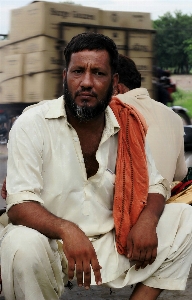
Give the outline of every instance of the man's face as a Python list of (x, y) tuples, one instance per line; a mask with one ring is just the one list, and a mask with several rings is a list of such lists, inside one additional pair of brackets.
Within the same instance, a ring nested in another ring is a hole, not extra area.
[(118, 74), (112, 76), (109, 55), (107, 51), (103, 50), (95, 51), (96, 50), (91, 51), (86, 50), (79, 52), (72, 54), (68, 69), (64, 74), (64, 97), (67, 107), (74, 116), (81, 120), (87, 121), (97, 116), (103, 112), (109, 103), (110, 101), (113, 90), (113, 86), (117, 85), (118, 79)]

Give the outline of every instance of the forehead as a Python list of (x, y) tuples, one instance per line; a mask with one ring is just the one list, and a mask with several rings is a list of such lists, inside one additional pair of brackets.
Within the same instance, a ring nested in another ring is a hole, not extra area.
[(80, 66), (84, 67), (89, 66), (93, 68), (109, 68), (111, 69), (110, 63), (110, 59), (109, 54), (106, 50), (85, 50), (78, 52), (71, 55), (70, 63), (69, 64), (69, 68), (75, 66)]

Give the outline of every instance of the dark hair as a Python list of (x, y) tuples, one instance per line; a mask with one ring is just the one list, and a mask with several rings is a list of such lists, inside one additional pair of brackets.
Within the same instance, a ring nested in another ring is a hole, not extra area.
[(131, 90), (136, 88), (140, 88), (141, 86), (141, 75), (136, 66), (133, 60), (128, 57), (121, 54), (119, 54), (118, 65), (117, 72), (119, 75), (119, 83), (122, 83)]
[(113, 40), (106, 36), (102, 34), (91, 32), (86, 32), (77, 35), (73, 37), (64, 50), (64, 54), (66, 63), (66, 68), (68, 68), (72, 54), (75, 53), (85, 50), (105, 50), (109, 53), (110, 59), (110, 65), (112, 70), (112, 74), (116, 73), (118, 62), (118, 51), (116, 45)]

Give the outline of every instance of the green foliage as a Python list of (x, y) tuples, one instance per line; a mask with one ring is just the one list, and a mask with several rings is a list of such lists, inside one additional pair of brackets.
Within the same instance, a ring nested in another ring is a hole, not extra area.
[(183, 107), (187, 109), (190, 117), (192, 118), (192, 92), (190, 91), (186, 91), (179, 89), (177, 89), (177, 91), (173, 93), (172, 94), (173, 100), (174, 98), (174, 103), (172, 104), (177, 105), (178, 105)]
[(154, 21), (154, 28), (156, 31), (156, 35), (154, 41), (154, 48), (158, 66), (164, 69), (173, 68), (178, 73), (188, 73), (192, 65), (192, 50), (191, 52), (192, 44), (192, 15), (183, 15), (180, 11), (176, 11), (174, 16), (169, 13), (167, 13), (158, 19)]

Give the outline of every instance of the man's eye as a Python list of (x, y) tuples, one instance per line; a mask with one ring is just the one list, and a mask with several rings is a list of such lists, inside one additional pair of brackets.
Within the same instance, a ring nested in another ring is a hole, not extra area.
[(73, 73), (78, 74), (82, 73), (82, 70), (74, 70)]
[(101, 76), (105, 75), (103, 72), (99, 71), (98, 72), (97, 70), (96, 75)]

